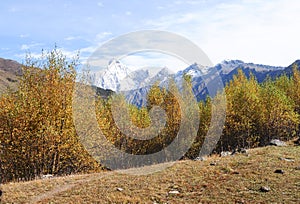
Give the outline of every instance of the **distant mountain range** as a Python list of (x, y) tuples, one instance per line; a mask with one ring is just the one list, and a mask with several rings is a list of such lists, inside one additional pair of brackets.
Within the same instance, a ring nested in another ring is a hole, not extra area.
[[(204, 67), (196, 63), (189, 66), (185, 69), (175, 73), (171, 70), (165, 67), (159, 70), (151, 68), (132, 71), (126, 66), (119, 61), (110, 62), (108, 68), (101, 74), (97, 74), (98, 79), (95, 82), (95, 86), (105, 89), (109, 89), (114, 91), (123, 93), (128, 101), (128, 102), (138, 106), (142, 106), (146, 104), (146, 96), (152, 84), (157, 83), (161, 86), (166, 87), (169, 79), (174, 79), (180, 90), (181, 80), (185, 74), (190, 75), (192, 79), (193, 92), (198, 101), (205, 99), (208, 93), (207, 86), (206, 85), (215, 83), (216, 76), (219, 75), (224, 85), (231, 80), (240, 68), (244, 72), (247, 77), (249, 77), (251, 72), (257, 79), (259, 83), (263, 82), (268, 77), (274, 78), (283, 74), (292, 75), (292, 65), (285, 67), (273, 66), (250, 63), (246, 63), (240, 60), (226, 60), (212, 67)], [(300, 60), (296, 60), (293, 64), (297, 64), (300, 68)]]
[[(181, 81), (185, 74), (190, 75), (192, 79), (193, 92), (198, 101), (206, 98), (208, 92), (206, 84), (215, 84), (216, 76), (219, 75), (224, 85), (231, 80), (238, 71), (238, 69), (242, 69), (242, 70), (248, 78), (251, 72), (256, 77), (259, 82), (263, 82), (268, 77), (274, 78), (283, 74), (292, 75), (292, 65), (295, 64), (300, 68), (300, 60), (298, 60), (286, 67), (271, 66), (244, 62), (239, 60), (226, 60), (212, 67), (204, 67), (196, 63), (189, 66), (185, 69), (177, 72), (175, 72), (165, 67), (163, 68), (145, 68), (133, 71), (119, 61), (117, 60), (112, 60), (105, 71), (101, 73), (95, 73), (94, 78), (94, 87), (97, 91), (97, 94), (104, 98), (106, 98), (114, 92), (120, 92), (124, 94), (128, 102), (140, 106), (147, 104), (146, 97), (151, 85), (157, 83), (161, 86), (166, 87), (170, 78), (174, 80), (180, 89)], [(0, 58), (0, 93), (5, 92), (8, 88), (13, 90), (17, 88), (19, 77), (22, 76), (22, 65), (16, 61)]]

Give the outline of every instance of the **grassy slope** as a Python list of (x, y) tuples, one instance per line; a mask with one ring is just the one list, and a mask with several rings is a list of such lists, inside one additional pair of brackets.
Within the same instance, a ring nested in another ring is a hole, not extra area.
[[(249, 151), (249, 156), (243, 155), (239, 155), (221, 158), (217, 156), (213, 156), (204, 161), (181, 161), (177, 162), (166, 170), (148, 175), (136, 176), (114, 172), (105, 172), (96, 174), (71, 176), (44, 180), (40, 180), (22, 183), (13, 183), (2, 185), (3, 194), (2, 203), (113, 203), (213, 203), (300, 203), (300, 170), (296, 170), (296, 167), (300, 166), (300, 147), (293, 146), (285, 147), (270, 147), (253, 149)], [(265, 193), (259, 192), (260, 186), (269, 186), (272, 191)], [(296, 161), (292, 162), (280, 160), (281, 157), (292, 158)], [(280, 169), (284, 170), (285, 174), (274, 174), (275, 169)], [(180, 193), (176, 195), (171, 195), (167, 192), (177, 189)], [(118, 187), (123, 188), (123, 191), (116, 191)], [(213, 162), (217, 162), (214, 167), (209, 164)]]

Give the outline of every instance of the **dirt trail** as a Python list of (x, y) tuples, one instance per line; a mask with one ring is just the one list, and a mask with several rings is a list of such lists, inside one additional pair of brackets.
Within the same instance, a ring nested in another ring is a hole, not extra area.
[(31, 199), (30, 203), (36, 203), (41, 202), (54, 196), (58, 194), (72, 189), (79, 185), (103, 178), (104, 177), (109, 176), (114, 173), (124, 174), (139, 175), (145, 175), (159, 171), (160, 171), (173, 165), (176, 162), (167, 162), (169, 163), (155, 164), (157, 165), (146, 166), (138, 168), (133, 168), (124, 170), (120, 170), (108, 172), (99, 173), (95, 175), (87, 177), (77, 180), (73, 181), (70, 183), (57, 185), (54, 189), (34, 197), (35, 198)]
[(95, 176), (95, 175), (88, 177), (83, 178), (78, 180), (72, 181), (71, 183), (65, 184), (61, 184), (54, 187), (53, 190), (51, 190), (36, 196), (32, 198), (29, 202), (32, 203), (38, 203), (50, 198), (60, 193), (70, 190), (75, 187), (79, 185), (103, 178), (104, 177), (111, 175), (113, 172), (102, 172), (104, 173), (99, 173), (99, 174)]

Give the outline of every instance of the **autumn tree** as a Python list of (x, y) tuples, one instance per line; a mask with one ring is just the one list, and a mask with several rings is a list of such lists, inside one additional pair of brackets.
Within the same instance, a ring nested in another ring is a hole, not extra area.
[[(262, 115), (260, 119), (260, 145), (266, 145), (270, 140), (274, 138), (286, 140), (291, 139), (295, 136), (299, 123), (298, 114), (294, 111), (295, 107), (294, 101), (289, 97), (286, 94), (282, 89), (278, 88), (278, 81), (274, 82), (268, 79), (262, 86), (260, 93), (261, 104), (262, 106), (260, 110)], [(283, 80), (280, 77), (279, 80)]]
[(0, 104), (0, 118), (1, 116), (0, 139), (4, 154), (1, 154), (2, 168), (2, 175), (5, 175), (4, 180), (31, 179), (42, 174), (67, 174), (97, 169), (98, 165), (83, 148), (77, 136), (73, 122), (72, 111), (72, 97), (76, 74), (75, 69), (77, 65), (76, 60), (69, 62), (61, 52), (55, 49), (48, 53), (43, 53), (43, 57), (39, 60), (35, 61), (28, 57), (26, 65), (23, 66), (23, 74), (17, 92), (2, 96)]
[(258, 126), (257, 122), (260, 116), (261, 102), (258, 94), (260, 89), (261, 88), (252, 74), (249, 80), (240, 69), (237, 75), (233, 77), (233, 80), (225, 87), (227, 103), (226, 119), (225, 128), (220, 143), (220, 149), (234, 149), (240, 147), (251, 147), (256, 145), (258, 134)]

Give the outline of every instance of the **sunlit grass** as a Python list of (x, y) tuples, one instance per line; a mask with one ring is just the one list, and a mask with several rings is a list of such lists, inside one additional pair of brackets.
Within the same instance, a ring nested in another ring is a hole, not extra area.
[[(239, 154), (235, 156), (221, 157), (214, 155), (210, 157), (205, 161), (178, 161), (172, 166), (163, 171), (148, 175), (138, 176), (116, 173), (118, 172), (106, 172), (95, 174), (79, 175), (20, 183), (14, 183), (6, 184), (2, 186), (4, 193), (2, 201), (5, 203), (28, 203), (32, 202), (49, 203), (155, 203), (239, 203), (296, 203), (300, 201), (300, 170), (296, 170), (296, 167), (300, 166), (300, 147), (293, 146), (283, 147), (277, 147), (270, 146), (266, 147), (253, 149), (249, 151), (249, 155)], [(263, 193), (259, 190), (261, 186), (267, 186), (271, 188), (271, 192)], [(295, 162), (289, 162), (281, 160), (282, 157), (287, 158), (293, 158)], [(273, 172), (277, 169), (283, 169), (285, 174), (277, 174)], [(177, 190), (180, 194), (168, 194), (173, 190)], [(118, 191), (117, 188), (122, 188), (124, 191)], [(209, 165), (212, 163), (216, 165)]]

